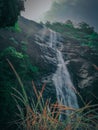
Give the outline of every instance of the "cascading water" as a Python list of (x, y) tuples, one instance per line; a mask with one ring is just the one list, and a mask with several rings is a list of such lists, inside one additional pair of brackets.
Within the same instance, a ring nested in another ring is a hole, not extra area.
[(50, 32), (50, 38), (49, 47), (56, 49), (56, 45), (57, 37), (56, 32), (55, 32), (51, 30), (49, 30)]
[[(56, 72), (53, 76), (53, 81), (56, 88), (57, 97), (59, 105), (60, 104), (68, 107), (75, 108), (79, 108), (77, 98), (75, 93), (75, 89), (71, 80), (70, 75), (68, 71), (67, 67), (65, 63), (61, 52), (57, 49), (56, 45), (57, 41), (57, 37), (56, 32), (50, 31), (50, 47), (56, 50), (57, 51), (58, 67)], [(67, 109), (66, 114), (68, 114), (71, 112), (68, 110)]]
[[(60, 51), (57, 51), (58, 65), (57, 71), (56, 72), (53, 77), (53, 79), (56, 89), (58, 102), (63, 105), (74, 108), (78, 108), (79, 107), (78, 105), (77, 98), (75, 92), (74, 88), (75, 89), (70, 78), (70, 76), (66, 66), (63, 59), (62, 55)], [(69, 111), (66, 112), (69, 113)]]

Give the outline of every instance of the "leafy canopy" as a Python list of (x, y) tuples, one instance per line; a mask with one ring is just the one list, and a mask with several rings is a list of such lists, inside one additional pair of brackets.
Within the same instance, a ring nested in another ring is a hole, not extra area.
[(21, 10), (24, 10), (24, 0), (0, 0), (0, 27), (13, 26), (14, 26), (16, 22), (18, 19), (18, 15), (19, 15)]

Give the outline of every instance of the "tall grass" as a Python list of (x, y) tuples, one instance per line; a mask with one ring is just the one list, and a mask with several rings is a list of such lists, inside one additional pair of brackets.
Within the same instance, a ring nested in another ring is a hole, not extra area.
[[(32, 82), (32, 86), (36, 96), (37, 100), (35, 103), (34, 99), (31, 99), (31, 102), (29, 102), (27, 93), (26, 92), (24, 88), (24, 86), (18, 74), (13, 66), (9, 60), (7, 58), (7, 60), (15, 75), (20, 85), (22, 92), (22, 93), (17, 90), (14, 87), (13, 89), (15, 93), (12, 94), (16, 102), (16, 105), (18, 109), (17, 117), (18, 115), (19, 120), (13, 122), (17, 124), (17, 128), (21, 130), (98, 130), (98, 109), (98, 105), (90, 105), (89, 103), (85, 105), (85, 107), (78, 109), (71, 108), (63, 105), (58, 104), (58, 102), (57, 102), (53, 104), (50, 103), (50, 99), (47, 99), (45, 102), (43, 98), (43, 93), (45, 89), (46, 85), (46, 84), (43, 85), (41, 90), (40, 92), (37, 90), (35, 85), (33, 81)], [(66, 118), (63, 120), (61, 120), (61, 115), (65, 116)], [(66, 112), (67, 111), (71, 111), (69, 115), (67, 117)], [(21, 105), (22, 103), (24, 107), (21, 106), (19, 102), (21, 102)]]

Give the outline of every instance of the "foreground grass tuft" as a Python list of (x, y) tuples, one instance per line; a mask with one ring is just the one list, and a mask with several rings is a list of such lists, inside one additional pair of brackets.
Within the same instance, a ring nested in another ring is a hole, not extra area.
[[(23, 130), (98, 130), (98, 105), (90, 105), (89, 103), (85, 105), (85, 107), (78, 109), (71, 108), (63, 105), (58, 104), (58, 102), (51, 104), (50, 99), (47, 99), (45, 102), (43, 98), (43, 93), (45, 89), (46, 85), (46, 84), (43, 85), (41, 90), (42, 91), (38, 92), (35, 85), (33, 81), (32, 82), (33, 89), (35, 93), (37, 99), (36, 103), (32, 98), (31, 101), (32, 102), (29, 102), (27, 94), (24, 88), (24, 86), (18, 74), (13, 66), (9, 60), (7, 59), (8, 62), (13, 71), (16, 76), (21, 88), (22, 92), (21, 94), (18, 90), (17, 91), (14, 87), (13, 89), (15, 93), (16, 94), (12, 93), (12, 94), (15, 100), (18, 111), (17, 115), (19, 120), (13, 122), (16, 124), (17, 124), (18, 129)], [(70, 113), (68, 116), (66, 112), (66, 111), (70, 111)], [(19, 104), (21, 103), (22, 105)], [(64, 117), (63, 119), (61, 118)]]

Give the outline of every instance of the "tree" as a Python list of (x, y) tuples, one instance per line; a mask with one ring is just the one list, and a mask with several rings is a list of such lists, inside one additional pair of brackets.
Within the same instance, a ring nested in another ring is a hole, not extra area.
[(24, 0), (0, 0), (0, 27), (13, 26), (14, 26), (16, 22), (18, 19), (18, 15), (19, 15), (21, 10), (24, 10)]
[(74, 27), (73, 22), (71, 20), (67, 20), (65, 23), (67, 26)]
[(85, 23), (86, 22), (83, 22), (79, 23), (79, 28), (80, 30), (89, 34), (95, 33), (94, 32), (94, 27), (90, 27), (89, 24)]
[(44, 24), (48, 27), (51, 25), (50, 21), (48, 21)]

